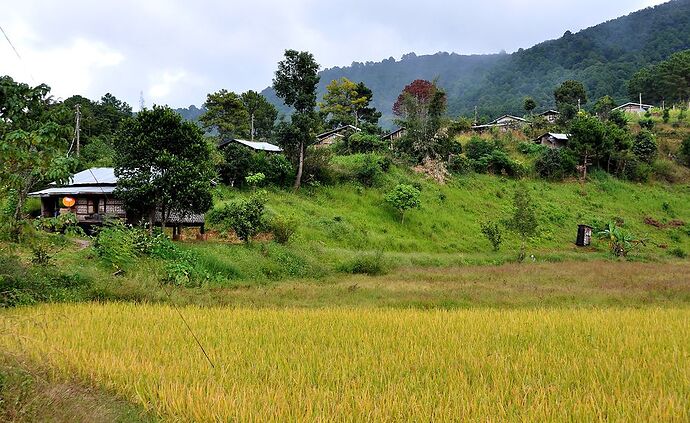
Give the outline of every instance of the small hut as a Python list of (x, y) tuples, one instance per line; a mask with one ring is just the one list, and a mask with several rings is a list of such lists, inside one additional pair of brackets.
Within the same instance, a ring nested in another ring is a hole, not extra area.
[(578, 232), (577, 236), (576, 245), (582, 247), (589, 246), (591, 243), (593, 229), (591, 226), (582, 224), (578, 226)]

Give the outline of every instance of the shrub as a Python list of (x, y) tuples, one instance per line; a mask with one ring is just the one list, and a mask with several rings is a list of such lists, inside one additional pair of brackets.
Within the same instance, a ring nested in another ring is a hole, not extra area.
[(268, 182), (280, 186), (287, 186), (294, 178), (294, 168), (288, 159), (283, 154), (271, 154), (266, 156), (263, 162), (263, 165), (260, 169), (257, 165), (256, 170), (265, 174)]
[(531, 155), (543, 154), (546, 151), (551, 149), (541, 144), (537, 144), (533, 142), (520, 142), (518, 145), (518, 151), (522, 153), (522, 154)]
[(375, 253), (367, 253), (358, 255), (338, 266), (338, 270), (345, 273), (356, 274), (363, 274), (373, 276), (385, 274), (387, 271), (387, 267), (384, 262), (383, 253), (379, 251)]
[(611, 222), (606, 226), (604, 230), (598, 232), (599, 239), (608, 241), (610, 252), (616, 257), (626, 257), (635, 247), (645, 244), (644, 240), (637, 239), (631, 234), (619, 228), (616, 224)]
[(332, 166), (331, 161), (333, 157), (333, 153), (327, 148), (311, 148), (305, 158), (303, 170), (303, 179), (308, 185), (321, 184), (330, 184), (334, 182), (336, 175)]
[(401, 216), (401, 223), (404, 222), (404, 217), (405, 211), (414, 208), (419, 208), (421, 204), (421, 199), (420, 201), (421, 194), (420, 190), (411, 185), (403, 184), (399, 184), (385, 196), (386, 201), (396, 209), (397, 209)]
[(222, 181), (226, 184), (233, 186), (240, 186), (244, 183), (244, 179), (252, 169), (253, 153), (245, 146), (233, 142), (227, 145), (223, 149), (224, 162), (218, 168)]
[(468, 174), (472, 172), (472, 165), (469, 159), (463, 155), (452, 155), (449, 160), (447, 167), (450, 172), (455, 174), (462, 175)]
[(339, 179), (346, 181), (353, 181), (358, 182), (365, 186), (374, 186), (380, 178), (380, 176), (390, 168), (390, 159), (384, 156), (368, 153), (370, 154), (356, 154), (345, 156), (338, 156), (333, 159), (333, 165)]
[(478, 137), (472, 137), (465, 147), (465, 153), (468, 158), (475, 161), (479, 160), (483, 157), (491, 155), (495, 148), (494, 144), (491, 143)]
[(653, 130), (654, 127), (654, 123), (653, 119), (649, 118), (644, 118), (646, 119), (640, 119), (638, 123), (640, 127), (644, 130), (649, 130), (649, 131)]
[(272, 217), (270, 221), (270, 230), (273, 235), (275, 241), (281, 244), (287, 244), (296, 231), (298, 227), (298, 223), (297, 219), (281, 216), (276, 216)]
[(682, 259), (684, 259), (688, 257), (688, 255), (683, 249), (679, 247), (676, 247), (670, 250), (669, 249), (669, 254), (675, 257)]
[(561, 149), (554, 149), (547, 148), (536, 160), (534, 164), (535, 170), (538, 175), (544, 178), (555, 180), (561, 180), (575, 173), (577, 164), (577, 161), (573, 154), (569, 150)]
[(652, 167), (648, 164), (637, 159), (633, 159), (628, 162), (626, 166), (624, 175), (626, 179), (633, 181), (640, 182), (644, 182), (648, 181), (650, 176), (652, 172)]
[(251, 173), (247, 176), (245, 178), (245, 182), (252, 187), (254, 187), (261, 186), (266, 179), (266, 177), (264, 173), (259, 172), (257, 173)]
[(221, 207), (211, 210), (206, 217), (208, 222), (218, 229), (226, 231), (233, 230), (238, 237), (246, 243), (250, 242), (250, 238), (260, 232), (264, 226), (264, 210), (266, 201), (262, 192), (247, 199), (236, 200)]
[(78, 221), (76, 215), (70, 212), (61, 214), (55, 217), (39, 217), (34, 220), (34, 227), (38, 230), (43, 230), (49, 232), (55, 232), (73, 236), (84, 236), (85, 234), (83, 229), (78, 226)]
[(163, 259), (175, 259), (179, 254), (174, 244), (163, 232), (155, 231), (152, 235), (145, 229), (125, 224), (118, 220), (107, 221), (98, 231), (93, 246), (96, 254), (104, 261), (117, 269), (124, 269), (134, 264), (138, 257), (147, 256)]
[(658, 153), (658, 146), (653, 134), (649, 131), (643, 130), (637, 134), (633, 141), (632, 150), (636, 157), (648, 164), (652, 164)]
[(670, 112), (668, 108), (665, 108), (663, 111), (662, 118), (664, 123), (668, 123), (670, 119)]
[(502, 240), (502, 232), (500, 227), (497, 223), (490, 221), (486, 222), (482, 222), (480, 225), (482, 234), (488, 239), (492, 246), (493, 251), (499, 251)]
[(351, 135), (350, 135), (347, 141), (347, 151), (350, 153), (370, 153), (384, 150), (387, 145), (386, 141), (382, 140), (380, 136), (363, 132), (357, 132)]
[(678, 155), (681, 162), (683, 165), (690, 167), (690, 134), (681, 143)]

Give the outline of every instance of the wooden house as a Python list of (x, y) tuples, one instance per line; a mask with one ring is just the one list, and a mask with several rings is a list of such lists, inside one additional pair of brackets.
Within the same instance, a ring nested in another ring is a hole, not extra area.
[(362, 130), (356, 126), (350, 125), (343, 125), (336, 128), (317, 135), (317, 139), (316, 146), (323, 147), (332, 145), (355, 132), (359, 132)]
[(406, 134), (406, 130), (403, 126), (399, 128), (382, 136), (381, 139), (387, 142), (391, 149), (393, 146), (394, 142), (402, 138)]
[(559, 115), (560, 117), (560, 112), (551, 109), (546, 111), (539, 114), (537, 115), (541, 117), (542, 117), (549, 123), (553, 124), (557, 122)]
[(497, 128), (504, 132), (515, 129), (519, 129), (529, 124), (529, 121), (523, 118), (511, 115), (504, 115), (486, 124), (482, 125), (476, 125), (471, 128), (474, 130), (480, 132)]
[[(29, 196), (41, 198), (41, 217), (53, 217), (70, 212), (75, 214), (80, 225), (86, 227), (101, 225), (108, 218), (122, 219), (130, 223), (137, 223), (127, 213), (121, 200), (117, 198), (116, 191), (118, 179), (115, 175), (113, 168), (92, 168), (79, 172), (72, 176), (66, 184), (62, 185), (53, 182), (47, 189), (30, 193)], [(173, 234), (179, 234), (179, 229), (184, 226), (199, 227), (203, 235), (205, 218), (203, 214), (182, 213), (172, 213), (167, 223), (173, 230)], [(162, 220), (159, 212), (154, 218), (154, 224), (160, 224)]]
[(560, 133), (545, 133), (545, 134), (535, 139), (534, 143), (544, 145), (550, 148), (561, 148), (567, 145), (569, 135)]
[(653, 106), (641, 103), (629, 102), (614, 108), (613, 111), (621, 111), (627, 113), (634, 113), (643, 114), (650, 110)]

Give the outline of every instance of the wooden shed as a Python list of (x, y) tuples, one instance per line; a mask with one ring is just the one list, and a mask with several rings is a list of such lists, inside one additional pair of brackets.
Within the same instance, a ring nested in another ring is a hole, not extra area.
[(545, 145), (550, 148), (561, 148), (567, 145), (569, 137), (569, 134), (555, 133), (545, 133), (533, 141), (537, 144)]

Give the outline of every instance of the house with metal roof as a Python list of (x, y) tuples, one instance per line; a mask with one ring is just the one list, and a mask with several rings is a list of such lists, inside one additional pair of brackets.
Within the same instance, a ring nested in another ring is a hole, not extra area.
[(362, 130), (356, 126), (350, 125), (343, 125), (333, 129), (317, 135), (317, 146), (329, 146), (346, 137), (356, 132), (360, 132)]
[(284, 151), (278, 146), (267, 142), (249, 141), (240, 139), (236, 139), (232, 139), (224, 140), (218, 146), (218, 148), (222, 148), (232, 143), (236, 143), (247, 147), (253, 150), (258, 151), (263, 151), (272, 153), (276, 153)]
[(543, 118), (548, 122), (554, 124), (552, 123), (556, 123), (557, 120), (561, 113), (556, 110), (551, 109), (546, 111), (545, 111), (536, 115)]
[(621, 111), (627, 113), (634, 113), (643, 114), (650, 110), (654, 106), (637, 102), (628, 102), (612, 109), (614, 111)]
[[(46, 189), (30, 193), (29, 196), (41, 198), (41, 217), (53, 217), (66, 213), (75, 213), (79, 225), (86, 226), (100, 225), (108, 218), (122, 219), (134, 223), (125, 210), (123, 201), (117, 198), (116, 191), (118, 180), (113, 168), (91, 168), (75, 174), (64, 184), (51, 183)], [(179, 234), (179, 227), (184, 226), (200, 227), (203, 235), (204, 221), (204, 214), (188, 214), (172, 213), (167, 224), (173, 228), (173, 234)], [(159, 212), (154, 219), (154, 224), (160, 224), (162, 220)]]
[(545, 134), (535, 139), (534, 143), (544, 145), (550, 148), (561, 148), (567, 145), (569, 137), (569, 134), (555, 133), (545, 133)]
[(481, 132), (489, 129), (497, 128), (505, 132), (512, 129), (519, 129), (529, 124), (529, 121), (523, 118), (511, 115), (504, 115), (486, 124), (482, 125), (476, 125), (472, 127), (473, 130)]

